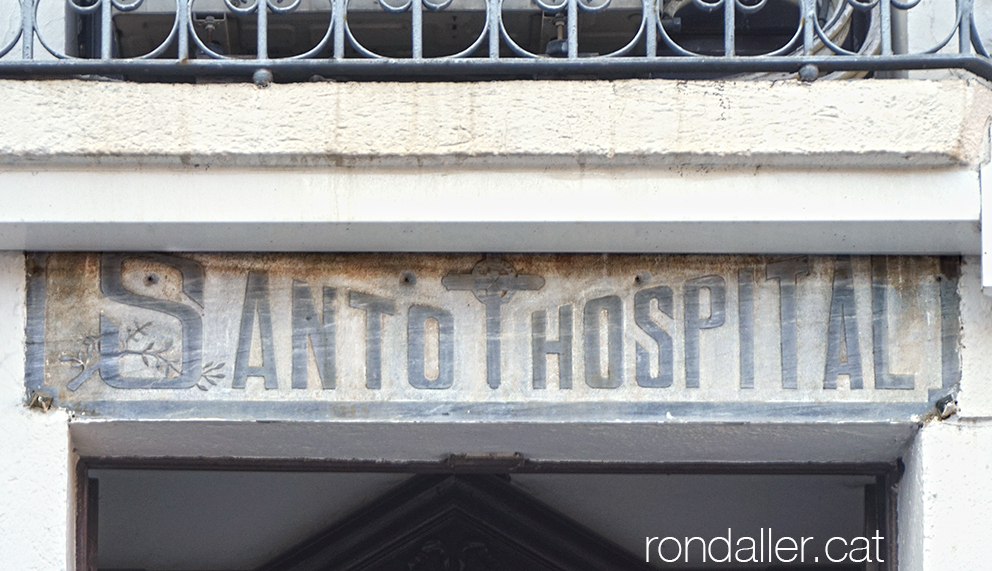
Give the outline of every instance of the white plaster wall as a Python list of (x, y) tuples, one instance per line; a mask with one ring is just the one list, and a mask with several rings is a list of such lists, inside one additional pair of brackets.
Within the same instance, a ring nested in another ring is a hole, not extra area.
[[(937, 52), (950, 54), (959, 53), (959, 43), (955, 28), (957, 3), (951, 0), (920, 0), (918, 5), (907, 12), (907, 24), (909, 53), (923, 53), (931, 51), (951, 35), (950, 40)], [(992, 0), (974, 0), (974, 12), (978, 37), (987, 50), (992, 50)], [(960, 70), (937, 70), (910, 71), (908, 76), (914, 78), (941, 79), (952, 77), (969, 77), (970, 73)], [(971, 53), (977, 52), (971, 47)]]
[[(908, 53), (922, 53), (930, 51), (946, 39), (955, 29), (956, 2), (947, 0), (920, 0), (919, 4), (907, 12)], [(938, 70), (918, 70), (909, 72), (910, 77), (918, 79), (944, 79), (952, 77), (967, 77), (969, 73), (956, 70)], [(938, 53), (958, 53), (958, 41), (956, 35)], [(978, 12), (985, 0), (976, 0), (976, 12)]]
[(923, 499), (924, 487), (923, 476), (922, 439), (919, 432), (902, 457), (906, 468), (897, 488), (897, 525), (898, 567), (899, 571), (923, 571), (923, 554), (925, 549), (924, 528), (924, 503)]
[(977, 419), (992, 419), (992, 297), (983, 294), (981, 288), (981, 260), (977, 257), (966, 257), (962, 266), (962, 273), (959, 284), (961, 303), (962, 337), (961, 342), (962, 376), (958, 400), (961, 418)]
[(988, 539), (992, 524), (992, 423), (960, 420), (930, 423), (921, 430), (906, 458), (907, 470), (900, 484), (899, 527), (900, 571), (920, 571), (952, 568), (974, 570), (987, 569), (992, 556), (992, 543)]
[(62, 411), (38, 412), (24, 406), (24, 256), (20, 253), (2, 252), (0, 256), (0, 567), (13, 571), (54, 571), (70, 569), (73, 559), (70, 554), (73, 547), (70, 541), (72, 503), (70, 491), (70, 456), (67, 415)]
[(979, 38), (987, 50), (992, 50), (992, 0), (974, 0), (975, 4), (976, 24)]
[[(956, 21), (957, 3), (953, 0), (918, 0), (917, 4), (906, 12), (908, 53), (915, 54), (928, 53), (936, 51), (943, 54), (959, 54), (959, 43), (955, 28)], [(974, 0), (974, 11), (979, 38), (987, 50), (992, 49), (992, 0)], [(916, 79), (945, 79), (957, 77), (962, 78), (972, 77), (970, 73), (962, 70), (933, 69), (935, 70), (917, 70), (908, 72), (908, 77)], [(936, 47), (946, 41), (945, 45), (937, 51)], [(977, 51), (972, 48), (971, 53)]]

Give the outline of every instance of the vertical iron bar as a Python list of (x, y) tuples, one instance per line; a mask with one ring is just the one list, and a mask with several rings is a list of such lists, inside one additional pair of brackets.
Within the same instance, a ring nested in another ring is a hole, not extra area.
[(971, 34), (971, 22), (973, 15), (973, 6), (974, 0), (958, 0), (958, 6), (959, 26), (958, 30), (959, 42), (959, 52), (962, 54), (967, 54), (971, 52), (971, 45), (972, 41)]
[(907, 54), (909, 49), (908, 42), (908, 32), (907, 11), (899, 9), (892, 5), (890, 12), (892, 31), (892, 46), (894, 54)]
[[(891, 29), (891, 53), (895, 55), (904, 54), (908, 54), (907, 13), (905, 10), (901, 10), (891, 4), (891, 0), (889, 0), (890, 7), (889, 11), (890, 17), (889, 21)], [(893, 70), (889, 71), (876, 71), (874, 76), (881, 79), (886, 78), (909, 78), (908, 71), (904, 70)]]
[(177, 28), (178, 40), (177, 46), (178, 54), (178, 60), (183, 61), (188, 60), (189, 52), (189, 18), (190, 0), (177, 0), (177, 16), (179, 23)]
[(652, 59), (656, 57), (657, 49), (657, 40), (658, 10), (657, 0), (643, 0), (642, 8), (645, 12), (643, 17), (645, 18), (645, 54), (647, 58)]
[(267, 33), (267, 18), (268, 0), (256, 0), (257, 24), (257, 60), (268, 60)]
[(34, 51), (34, 7), (33, 2), (36, 0), (20, 0), (22, 21), (21, 23), (22, 31), (21, 39), (22, 47), (22, 59), (29, 60), (33, 59)]
[(732, 58), (735, 54), (735, 18), (736, 0), (723, 0), (724, 4), (724, 55)]
[(577, 0), (568, 0), (567, 5), (567, 59), (578, 59), (578, 4)]
[(801, 0), (800, 6), (802, 11), (803, 31), (803, 55), (809, 55), (812, 53), (815, 33), (813, 28), (815, 15), (816, 0)]
[(332, 8), (333, 44), (333, 59), (340, 60), (344, 58), (345, 44), (345, 39), (344, 26), (345, 18), (346, 0), (334, 0)]
[(111, 59), (112, 53), (112, 10), (113, 6), (111, 0), (100, 0), (101, 4), (101, 60), (107, 60)]
[(501, 7), (500, 0), (487, 0), (486, 4), (488, 13), (488, 19), (489, 23), (488, 30), (488, 43), (489, 59), (494, 60), (499, 59), (499, 45), (500, 37), (499, 14)]
[(412, 55), (413, 59), (418, 60), (423, 59), (423, 42), (422, 27), (423, 5), (421, 0), (412, 0), (411, 6), (412, 16), (412, 23), (411, 27), (412, 33)]
[(880, 0), (878, 9), (880, 14), (881, 42), (881, 55), (885, 56), (892, 55), (892, 33), (891, 10), (891, 4), (890, 0)]

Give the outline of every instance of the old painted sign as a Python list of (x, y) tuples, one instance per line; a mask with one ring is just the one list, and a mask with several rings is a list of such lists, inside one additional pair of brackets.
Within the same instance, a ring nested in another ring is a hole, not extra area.
[(957, 260), (914, 257), (565, 256), (539, 255), (243, 255), (116, 253), (93, 254), (55, 253), (28, 257), (28, 389), (50, 392), (58, 405), (84, 413), (117, 417), (304, 418), (428, 418), (455, 417), (609, 419), (815, 415), (851, 418), (908, 418), (923, 411), (958, 382)]

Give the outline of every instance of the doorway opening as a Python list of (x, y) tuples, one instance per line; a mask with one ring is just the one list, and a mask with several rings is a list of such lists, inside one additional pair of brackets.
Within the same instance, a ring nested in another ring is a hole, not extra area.
[(383, 571), (565, 570), (619, 569), (879, 571), (895, 569), (894, 490), (899, 471), (895, 465), (649, 465), (577, 463), (533, 464), (525, 462), (501, 470), (497, 463), (249, 462), (138, 461), (85, 459), (79, 464), (78, 568), (96, 571), (289, 571), (317, 569)]

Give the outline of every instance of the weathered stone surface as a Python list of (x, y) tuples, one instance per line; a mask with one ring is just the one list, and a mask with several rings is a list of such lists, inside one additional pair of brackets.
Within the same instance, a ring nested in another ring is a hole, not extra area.
[(28, 387), (51, 391), (62, 407), (110, 417), (425, 418), (453, 415), (529, 418), (559, 415), (566, 419), (772, 416), (802, 415), (908, 419), (955, 386), (959, 375), (958, 342), (957, 261), (937, 258), (881, 257), (606, 256), (353, 255), (63, 254), (38, 255), (29, 260)]
[(522, 166), (619, 164), (674, 165), (769, 165), (901, 167), (976, 165), (986, 159), (987, 126), (992, 109), (990, 90), (974, 80), (919, 81), (915, 80), (793, 82), (683, 82), (650, 80), (560, 82), (538, 81), (455, 83), (316, 83), (273, 85), (263, 90), (247, 83), (203, 85), (64, 81), (0, 81), (0, 95), (5, 103), (4, 120), (0, 125), (0, 163), (171, 164), (310, 166), (416, 165), (421, 164)]

